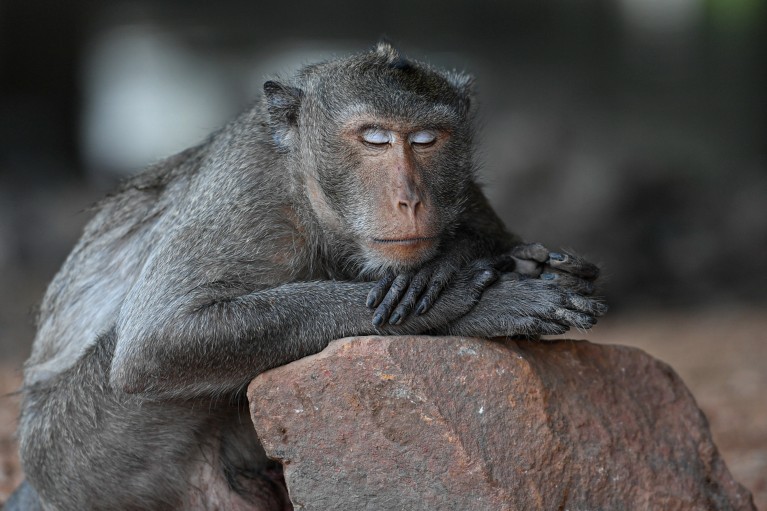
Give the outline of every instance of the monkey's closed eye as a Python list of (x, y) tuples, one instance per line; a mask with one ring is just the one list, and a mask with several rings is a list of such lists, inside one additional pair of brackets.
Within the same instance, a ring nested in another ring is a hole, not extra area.
[(433, 144), (436, 140), (436, 136), (434, 132), (426, 130), (422, 130), (411, 134), (409, 138), (410, 142), (417, 145), (426, 146)]
[(392, 134), (388, 131), (376, 128), (370, 128), (363, 131), (361, 136), (363, 141), (369, 144), (376, 145), (384, 145), (392, 143)]

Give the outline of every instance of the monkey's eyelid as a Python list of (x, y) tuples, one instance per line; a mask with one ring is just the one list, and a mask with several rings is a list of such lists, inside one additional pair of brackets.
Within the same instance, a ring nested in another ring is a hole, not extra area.
[(368, 143), (373, 144), (379, 145), (388, 144), (392, 142), (392, 134), (388, 131), (376, 128), (370, 128), (363, 131), (361, 136), (364, 141)]
[(424, 145), (433, 143), (436, 139), (436, 135), (433, 131), (423, 130), (411, 134), (409, 137), (410, 142), (414, 144), (424, 144)]

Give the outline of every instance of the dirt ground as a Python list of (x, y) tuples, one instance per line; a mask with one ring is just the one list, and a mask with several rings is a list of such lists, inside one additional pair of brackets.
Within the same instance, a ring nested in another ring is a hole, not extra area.
[[(597, 342), (637, 346), (674, 367), (689, 387), (709, 419), (714, 438), (734, 477), (752, 492), (758, 509), (767, 510), (767, 391), (767, 310), (714, 309), (683, 314), (676, 313), (629, 316), (621, 315), (606, 318), (592, 331), (586, 334), (574, 333), (569, 337), (583, 337)], [(18, 408), (18, 397), (9, 394), (18, 386), (20, 379), (18, 364), (0, 363), (0, 472), (0, 503), (5, 501), (22, 477), (18, 463), (17, 448), (13, 435)]]

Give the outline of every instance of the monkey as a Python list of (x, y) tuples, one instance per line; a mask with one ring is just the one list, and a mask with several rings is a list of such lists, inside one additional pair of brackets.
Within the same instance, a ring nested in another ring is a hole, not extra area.
[(279, 464), (267, 458), (250, 421), (244, 389), (259, 373), (321, 351), (332, 339), (362, 335), (456, 335), (488, 338), (519, 335), (536, 336), (562, 333), (572, 327), (588, 330), (607, 309), (593, 294), (599, 268), (570, 252), (553, 252), (510, 233), (492, 209), (478, 184), (474, 126), (473, 77), (407, 58), (386, 42), (369, 50), (305, 66), (288, 78), (265, 82), (262, 96), (238, 117), (199, 144), (149, 167), (102, 201), (41, 301), (33, 350), (25, 366), (19, 432), (21, 457), (26, 479), (5, 508), (59, 510), (292, 509)]

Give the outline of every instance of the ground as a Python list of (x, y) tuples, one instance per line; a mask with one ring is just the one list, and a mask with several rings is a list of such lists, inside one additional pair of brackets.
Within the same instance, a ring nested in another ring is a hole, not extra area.
[[(643, 314), (634, 316), (609, 315), (589, 333), (573, 332), (568, 337), (582, 337), (598, 342), (636, 346), (672, 365), (686, 383), (709, 419), (714, 439), (735, 479), (752, 491), (758, 509), (767, 510), (767, 394), (764, 390), (767, 386), (767, 314), (758, 309), (715, 308), (704, 311)], [(4, 501), (22, 477), (18, 463), (17, 448), (13, 435), (18, 408), (18, 397), (11, 394), (20, 383), (19, 364), (0, 361), (0, 503)]]

